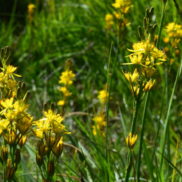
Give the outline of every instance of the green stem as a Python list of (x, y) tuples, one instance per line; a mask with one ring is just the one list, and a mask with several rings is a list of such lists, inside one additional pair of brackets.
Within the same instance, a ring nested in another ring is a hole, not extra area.
[(160, 43), (160, 39), (161, 35), (163, 22), (165, 13), (166, 3), (163, 3), (162, 13), (161, 18), (159, 31), (158, 36), (156, 47), (159, 47)]
[(152, 162), (154, 160), (156, 148), (158, 138), (161, 124), (160, 125), (160, 120), (162, 116), (163, 107), (164, 101), (165, 87), (165, 85), (163, 89), (163, 90), (161, 107), (160, 111), (160, 115), (158, 119), (157, 120), (157, 130), (155, 138), (154, 147), (152, 155)]
[[(138, 99), (138, 100), (134, 102), (134, 111), (133, 115), (132, 128), (132, 137), (135, 131), (136, 125), (136, 121), (138, 113), (140, 103), (140, 99)], [(130, 149), (129, 159), (129, 162), (126, 175), (125, 178), (125, 182), (128, 182), (130, 173), (132, 166), (131, 162), (132, 164), (132, 153)]]
[[(166, 64), (166, 70), (165, 74), (166, 80), (166, 114), (167, 112), (168, 107), (169, 103), (169, 95), (168, 97), (169, 93), (168, 80), (168, 61)], [(171, 161), (170, 158), (171, 158), (170, 155), (170, 137), (169, 124), (167, 127), (167, 157), (169, 161)], [(171, 168), (169, 165), (169, 170), (171, 170)]]
[(182, 57), (181, 60), (180, 67), (178, 68), (178, 72), (177, 72), (175, 81), (172, 92), (170, 99), (168, 108), (167, 112), (167, 116), (166, 117), (164, 130), (163, 134), (164, 133), (162, 137), (162, 141), (161, 152), (160, 150), (161, 154), (160, 169), (160, 170), (162, 169), (163, 161), (164, 151), (166, 138), (167, 134), (167, 130), (169, 123), (169, 117), (171, 108), (174, 95), (174, 92), (176, 88), (177, 83), (181, 73), (182, 63)]
[(144, 109), (142, 121), (142, 125), (140, 139), (140, 143), (138, 156), (137, 167), (137, 181), (139, 182), (140, 180), (139, 181), (140, 175), (140, 167), (141, 157), (142, 149), (143, 139), (145, 124), (145, 120), (146, 122), (145, 118), (146, 114), (146, 110), (148, 105), (149, 92), (147, 92), (147, 96), (146, 97)]

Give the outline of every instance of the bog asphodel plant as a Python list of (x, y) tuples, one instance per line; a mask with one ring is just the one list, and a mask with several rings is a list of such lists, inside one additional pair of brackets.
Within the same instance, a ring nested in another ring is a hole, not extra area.
[(65, 127), (62, 123), (64, 119), (60, 114), (57, 114), (57, 110), (55, 110), (54, 104), (51, 104), (51, 106), (49, 110), (47, 104), (44, 104), (44, 109), (43, 114), (44, 112), (44, 116), (43, 118), (39, 120), (34, 122), (34, 125), (37, 127), (33, 129), (33, 133), (41, 140), (37, 143), (38, 152), (37, 150), (36, 159), (37, 165), (38, 165), (41, 172), (42, 178), (45, 181), (52, 181), (55, 171), (55, 163), (53, 159), (55, 157), (58, 163), (58, 159), (61, 155), (63, 150), (63, 135), (67, 134), (71, 134), (65, 128)]
[(130, 132), (128, 137), (126, 139), (126, 143), (128, 147), (132, 150), (133, 150), (133, 148), (137, 140), (137, 137), (139, 136), (135, 135), (132, 136), (132, 133)]
[(151, 9), (146, 11), (146, 16), (144, 19), (144, 24), (143, 26), (144, 30), (143, 32), (140, 26), (139, 29), (139, 35), (141, 39), (141, 41), (133, 44), (133, 49), (127, 49), (132, 53), (128, 56), (130, 60), (130, 63), (123, 63), (123, 65), (135, 65), (135, 69), (133, 73), (128, 72), (123, 72), (124, 75), (128, 82), (129, 82), (132, 94), (134, 96), (135, 100), (142, 100), (142, 99), (147, 91), (148, 92), (153, 86), (156, 80), (152, 80), (152, 77), (156, 72), (158, 68), (157, 67), (162, 64), (165, 60), (165, 56), (164, 52), (160, 50), (155, 46), (157, 38), (154, 34), (157, 24), (151, 25), (151, 19), (153, 15), (154, 9), (155, 8), (151, 8)]
[(32, 124), (33, 117), (26, 112), (29, 106), (27, 104), (28, 99), (29, 95), (29, 92), (26, 92), (25, 83), (23, 83), (16, 81), (15, 77), (22, 77), (14, 72), (18, 69), (10, 64), (10, 51), (9, 47), (1, 48), (1, 58), (2, 66), (0, 76), (0, 88), (1, 92), (0, 105), (0, 135), (4, 140), (4, 144), (1, 148), (1, 157), (3, 162), (4, 176), (4, 181), (10, 181), (14, 179), (14, 175), (21, 160), (20, 153), (21, 148), (25, 145), (29, 131), (30, 131)]
[(114, 14), (106, 14), (105, 17), (106, 25), (106, 29), (109, 30), (111, 29), (114, 23), (114, 21), (117, 21), (117, 28), (120, 29), (123, 27), (124, 27), (128, 24), (129, 24), (127, 19), (125, 17), (125, 13), (126, 15), (129, 11), (131, 6), (132, 8), (131, 1), (129, 0), (115, 0), (115, 3), (112, 3), (112, 7), (116, 8), (114, 9), (116, 10), (112, 13)]
[(73, 82), (75, 75), (72, 71), (71, 68), (72, 68), (72, 64), (71, 59), (68, 59), (66, 62), (65, 67), (65, 71), (63, 72), (62, 73), (60, 77), (59, 84), (61, 84), (61, 86), (59, 90), (60, 91), (62, 92), (63, 96), (62, 100), (60, 100), (57, 104), (61, 106), (62, 106), (62, 111), (61, 113), (63, 116), (64, 112), (64, 107), (66, 103), (67, 99), (67, 97), (68, 97), (72, 94), (69, 90), (69, 86), (71, 86)]
[(94, 116), (93, 121), (94, 121), (94, 125), (92, 127), (92, 131), (95, 136), (97, 135), (97, 133), (102, 136), (105, 136), (106, 121), (105, 114), (105, 108), (107, 100), (107, 99), (109, 95), (107, 91), (107, 85), (105, 85), (103, 90), (99, 91), (99, 94), (97, 98), (99, 99), (99, 103), (100, 103), (102, 107), (101, 110), (98, 115)]
[(27, 9), (28, 13), (27, 18), (28, 16), (29, 24), (31, 25), (33, 21), (33, 15), (35, 7), (35, 5), (33, 4), (29, 4), (28, 7), (28, 11)]

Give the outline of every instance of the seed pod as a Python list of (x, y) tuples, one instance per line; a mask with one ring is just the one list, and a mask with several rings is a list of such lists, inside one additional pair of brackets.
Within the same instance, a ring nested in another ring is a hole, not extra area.
[(46, 155), (48, 151), (48, 149), (46, 145), (47, 144), (41, 143), (43, 142), (38, 142), (37, 146), (38, 148), (39, 155), (42, 157)]
[(47, 103), (44, 103), (43, 110), (47, 112), (48, 111), (48, 107)]
[(15, 155), (15, 162), (17, 166), (20, 162), (21, 158), (20, 152), (20, 149), (17, 149)]
[(15, 164), (11, 165), (11, 159), (9, 159), (7, 160), (6, 171), (6, 179), (11, 181), (12, 180), (15, 173), (17, 169), (17, 166)]
[(149, 18), (149, 11), (150, 10), (146, 9), (146, 18)]
[(48, 162), (48, 166), (47, 167), (49, 176), (51, 176), (51, 178), (54, 174), (55, 170), (54, 163), (54, 161), (50, 161), (52, 162)]
[(37, 151), (36, 158), (36, 162), (39, 167), (42, 166), (43, 162), (43, 158), (40, 156), (38, 152)]
[(152, 37), (153, 36), (155, 31), (157, 27), (157, 24), (154, 24), (152, 28), (150, 34), (151, 32)]
[(143, 26), (145, 31), (147, 28), (147, 18), (145, 17), (143, 21)]
[(1, 157), (4, 162), (6, 162), (8, 157), (8, 153), (7, 146), (2, 146), (1, 149)]
[(54, 103), (51, 103), (51, 110), (54, 111), (55, 110), (55, 106)]

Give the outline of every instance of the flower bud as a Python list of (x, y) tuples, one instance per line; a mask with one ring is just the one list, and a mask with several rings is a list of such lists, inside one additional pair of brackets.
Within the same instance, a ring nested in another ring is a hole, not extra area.
[[(21, 148), (25, 145), (27, 138), (28, 134), (21, 136), (20, 140), (19, 138), (18, 140), (18, 144), (20, 147)], [(20, 135), (19, 134), (19, 136), (20, 136)]]
[(2, 146), (1, 149), (1, 157), (4, 162), (7, 161), (8, 155), (8, 153), (7, 146)]
[(48, 168), (47, 166), (49, 176), (51, 176), (51, 178), (54, 174), (55, 170), (54, 163), (54, 161), (52, 161), (48, 163)]
[(43, 158), (40, 156), (38, 152), (37, 151), (36, 158), (36, 162), (39, 167), (42, 166), (43, 162)]
[(17, 166), (20, 162), (21, 158), (20, 152), (20, 149), (17, 149), (15, 155), (15, 162)]
[(176, 57), (178, 57), (180, 54), (180, 52), (178, 48), (175, 52)]

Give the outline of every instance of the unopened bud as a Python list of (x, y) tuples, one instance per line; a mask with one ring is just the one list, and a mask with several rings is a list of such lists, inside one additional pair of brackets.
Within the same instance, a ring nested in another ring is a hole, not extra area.
[(39, 167), (42, 166), (43, 162), (43, 158), (39, 155), (39, 152), (37, 152), (36, 157), (36, 162)]
[(170, 65), (172, 65), (174, 63), (175, 59), (173, 58), (171, 58), (170, 61)]
[(55, 106), (54, 103), (51, 103), (51, 110), (54, 111), (55, 110)]
[(47, 145), (41, 142), (38, 142), (37, 146), (38, 148), (39, 155), (43, 157), (44, 156), (47, 154), (48, 150), (47, 146), (45, 146)]
[(1, 157), (4, 162), (6, 162), (8, 157), (8, 153), (7, 146), (2, 146), (1, 149)]
[(164, 50), (166, 54), (169, 50), (168, 47), (165, 47)]
[(54, 161), (50, 161), (52, 162), (48, 162), (48, 166), (47, 167), (49, 176), (51, 176), (51, 178), (54, 174), (55, 170), (54, 163)]
[(178, 57), (180, 54), (180, 52), (178, 48), (175, 52), (176, 57)]

